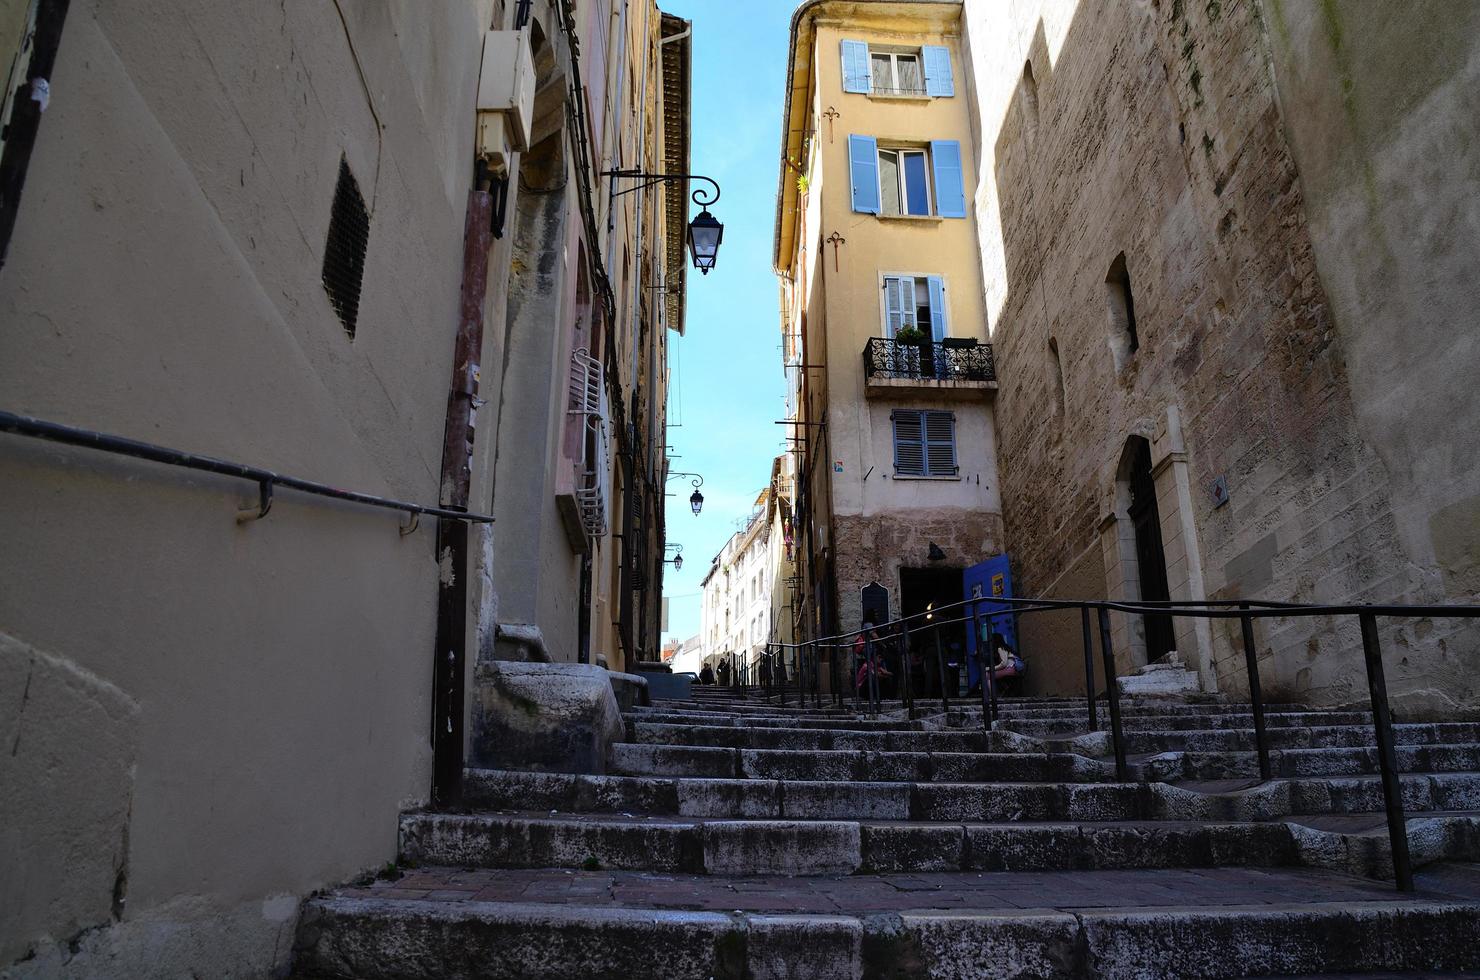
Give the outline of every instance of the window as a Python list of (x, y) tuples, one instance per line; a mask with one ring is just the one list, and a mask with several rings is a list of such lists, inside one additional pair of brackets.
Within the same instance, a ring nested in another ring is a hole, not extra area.
[(916, 48), (904, 48), (885, 46), (870, 47), (865, 41), (845, 40), (841, 42), (843, 86), (845, 92), (887, 96), (954, 97), (954, 83), (950, 52), (946, 46), (926, 45)]
[(1106, 279), (1107, 297), (1112, 334), (1111, 342), (1118, 366), (1139, 348), (1139, 342), (1134, 300), (1124, 251), (1113, 261)]
[(1026, 132), (1030, 139), (1035, 136), (1039, 119), (1038, 92), (1031, 61), (1026, 61), (1024, 67), (1019, 89), (1020, 99), (1024, 115)]
[(931, 214), (931, 196), (926, 152), (922, 150), (894, 149), (880, 148), (878, 152), (879, 178), (882, 204), (881, 213), (888, 215), (908, 215), (925, 216)]
[(966, 214), (962, 161), (959, 140), (933, 140), (926, 146), (880, 146), (874, 137), (854, 134), (848, 138), (853, 211), (886, 216), (931, 216), (964, 218)]
[(876, 94), (925, 95), (924, 79), (918, 51), (910, 53), (898, 53), (870, 50), (871, 90)]
[(1066, 410), (1067, 391), (1062, 366), (1062, 362), (1056, 338), (1051, 337), (1048, 342), (1048, 349), (1050, 357), (1051, 383), (1056, 417), (1062, 423)]
[(886, 337), (894, 338), (901, 329), (913, 328), (922, 331), (938, 342), (946, 337), (946, 317), (943, 279), (938, 276), (885, 275), (883, 279), (884, 309), (884, 328)]
[(895, 457), (895, 476), (953, 477), (958, 475), (955, 445), (954, 414), (948, 411), (926, 410), (896, 410), (890, 414), (894, 431)]

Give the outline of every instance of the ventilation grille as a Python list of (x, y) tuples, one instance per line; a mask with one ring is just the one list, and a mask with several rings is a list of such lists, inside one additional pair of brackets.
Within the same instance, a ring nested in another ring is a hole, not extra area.
[(342, 156), (334, 198), (322, 269), (322, 281), (331, 302), (344, 327), (351, 337), (355, 336), (369, 230), (369, 215), (357, 183), (346, 162)]

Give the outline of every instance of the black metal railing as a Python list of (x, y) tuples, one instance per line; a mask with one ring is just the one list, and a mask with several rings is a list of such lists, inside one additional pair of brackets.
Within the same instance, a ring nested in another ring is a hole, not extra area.
[(950, 381), (991, 382), (996, 380), (994, 355), (992, 345), (965, 339), (948, 339), (941, 341), (903, 342), (888, 338), (871, 337), (862, 353), (866, 380), (875, 378)]
[(413, 514), (412, 524), (402, 528), (405, 534), (413, 530), (420, 515), (473, 523), (493, 523), (492, 516), (412, 503), (355, 491), (351, 491), (253, 466), (186, 452), (135, 440), (7, 412), (0, 410), (0, 432), (8, 433), (246, 480), (258, 484), (258, 504), (240, 514), (238, 521), (253, 520), (266, 516), (272, 505), (275, 488), (279, 487), (319, 496)]
[[(1253, 626), (1256, 618), (1356, 617), (1360, 628), (1376, 747), (1397, 888), (1406, 892), (1414, 889), (1392, 722), (1377, 624), (1377, 618), (1445, 618), (1480, 619), (1480, 606), (1454, 604), (1322, 605), (1258, 600), (1164, 601), (1156, 602), (1099, 600), (1029, 599), (994, 596), (964, 600), (876, 625), (863, 640), (861, 663), (874, 663), (879, 647), (897, 654), (902, 701), (911, 718), (916, 714), (911, 665), (911, 637), (925, 631), (934, 633), (933, 651), (943, 710), (950, 710), (947, 675), (939, 630), (967, 622), (974, 631), (996, 619), (1048, 611), (1080, 611), (1085, 669), (1085, 695), (1091, 729), (1097, 731), (1093, 636), (1098, 631), (1116, 779), (1130, 781), (1109, 614), (1113, 611), (1136, 615), (1239, 620), (1261, 782), (1273, 779)], [(831, 651), (828, 660), (832, 698), (840, 707), (844, 701), (838, 670), (845, 655), (853, 662), (859, 630), (795, 644), (771, 643), (766, 652), (795, 671), (802, 701), (821, 706), (822, 651)], [(976, 654), (983, 670), (981, 689), (983, 726), (991, 731), (997, 717), (997, 692), (990, 673), (991, 657), (978, 642)], [(877, 671), (866, 671), (867, 691), (856, 690), (854, 702), (877, 714), (881, 704)], [(1009, 608), (982, 613), (981, 603), (1000, 604)]]

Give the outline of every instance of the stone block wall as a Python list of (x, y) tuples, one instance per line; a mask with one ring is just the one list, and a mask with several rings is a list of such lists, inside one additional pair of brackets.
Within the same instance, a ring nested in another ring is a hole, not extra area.
[[(983, 179), (975, 195), (1001, 387), (996, 406), (1005, 524), (1022, 594), (1042, 594), (1096, 540), (1125, 538), (1123, 451), (1132, 435), (1151, 440), (1169, 583), (1174, 598), (1251, 596), (1316, 602), (1412, 600), (1423, 594), (1397, 537), (1389, 463), (1363, 433), (1349, 380), (1344, 341), (1316, 261), (1304, 191), (1277, 98), (1262, 8), (1251, 0), (1109, 0), (1105, 3), (1039, 2), (1009, 8), (982, 0), (966, 4)], [(1362, 700), (1366, 693), (1354, 623), (1274, 619), (1256, 629), (1267, 693), (1322, 702)], [(1243, 688), (1243, 653), (1236, 620), (1179, 626), (1177, 644), (1191, 665), (1203, 660), (1204, 682), (1234, 692)], [(1436, 644), (1423, 641), (1418, 625), (1385, 627), (1394, 693), (1423, 686), (1422, 674), (1444, 671), (1462, 698), (1475, 694)], [(1123, 252), (1134, 301), (1139, 349), (1131, 353), (1117, 322), (1106, 276)], [(1103, 595), (1138, 596), (1120, 545), (1106, 544)], [(1116, 645), (1135, 651), (1138, 624), (1116, 617)], [(1219, 506), (1209, 488), (1221, 476), (1231, 499)]]

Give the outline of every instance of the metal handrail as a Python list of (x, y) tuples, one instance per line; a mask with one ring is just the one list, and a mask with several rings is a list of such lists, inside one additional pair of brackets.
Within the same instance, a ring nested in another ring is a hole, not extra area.
[[(1081, 614), (1086, 676), (1086, 698), (1091, 729), (1096, 730), (1092, 611), (1097, 619), (1117, 780), (1128, 781), (1129, 777), (1109, 614), (1113, 610), (1127, 613), (1240, 620), (1261, 782), (1273, 779), (1252, 623), (1254, 619), (1352, 615), (1358, 618), (1369, 685), (1369, 696), (1397, 888), (1412, 892), (1414, 885), (1398, 771), (1392, 723), (1376, 621), (1378, 616), (1480, 619), (1480, 604), (1316, 604), (1250, 599), (1151, 601), (1030, 598), (991, 596), (966, 599), (873, 625), (870, 632), (885, 631), (902, 641), (904, 657), (908, 657), (910, 621), (924, 618), (935, 631), (935, 650), (943, 707), (949, 711), (944, 663), (939, 640), (939, 627), (983, 619), (979, 605), (989, 602), (1010, 607), (985, 613), (987, 619), (1053, 610), (1078, 609)], [(811, 654), (814, 671), (818, 669), (817, 650), (852, 647), (837, 640), (865, 635), (864, 656), (872, 664), (874, 639), (859, 629), (803, 642), (770, 644), (782, 650), (793, 649), (800, 666)], [(983, 725), (990, 731), (996, 719), (996, 696), (987, 659), (978, 646), (976, 655), (983, 663)], [(907, 661), (901, 661), (905, 705), (914, 718), (913, 695)], [(879, 703), (875, 674), (870, 670), (869, 708), (877, 714)], [(937, 619), (941, 613), (971, 606), (969, 614), (948, 620)], [(835, 697), (841, 704), (841, 691), (836, 690), (837, 657), (831, 658)], [(814, 691), (821, 677), (814, 677)]]
[(259, 484), (259, 502), (256, 508), (239, 514), (238, 522), (263, 518), (272, 507), (274, 487), (282, 487), (310, 494), (413, 514), (413, 523), (402, 531), (409, 534), (420, 515), (473, 523), (494, 523), (493, 516), (438, 507), (432, 507), (339, 488), (257, 467), (177, 450), (153, 444), (0, 410), (0, 432), (8, 433), (247, 480)]

